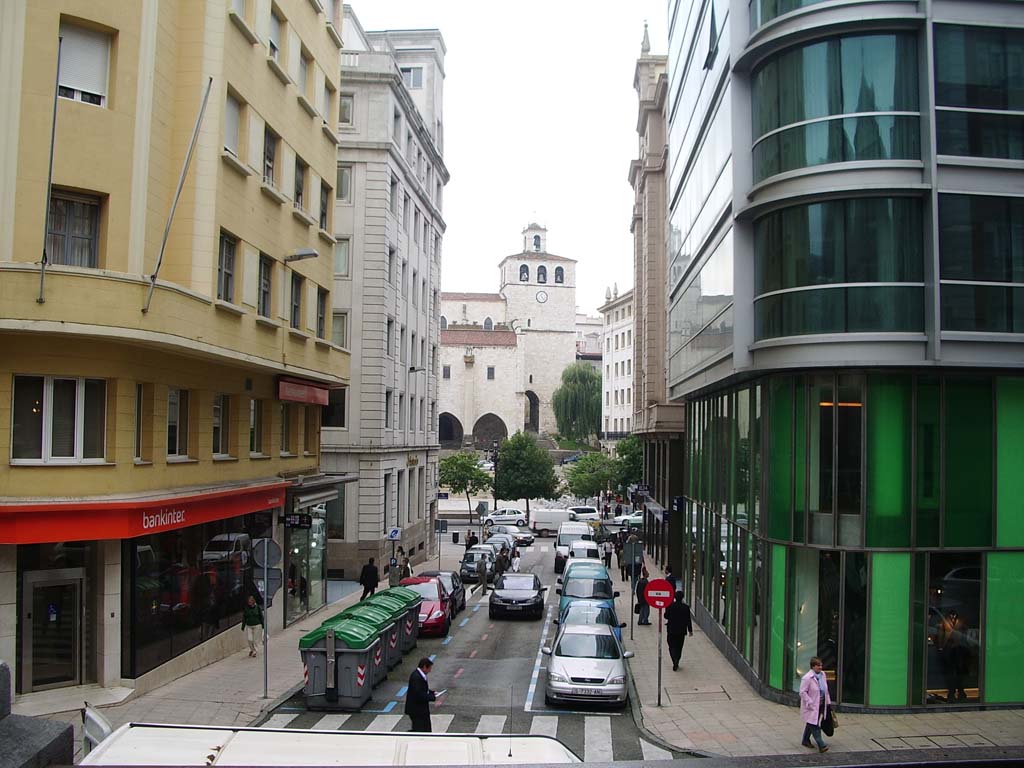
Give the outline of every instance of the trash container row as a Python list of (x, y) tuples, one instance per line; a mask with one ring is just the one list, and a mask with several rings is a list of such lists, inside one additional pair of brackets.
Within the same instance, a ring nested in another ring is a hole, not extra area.
[(304, 669), (304, 694), (307, 708), (313, 710), (359, 710), (371, 696), (372, 689), (385, 679), (389, 670), (397, 666), (404, 654), (415, 648), (418, 639), (420, 594), (402, 587), (393, 587), (356, 604), (327, 619), (316, 629), (303, 636), (298, 643)]

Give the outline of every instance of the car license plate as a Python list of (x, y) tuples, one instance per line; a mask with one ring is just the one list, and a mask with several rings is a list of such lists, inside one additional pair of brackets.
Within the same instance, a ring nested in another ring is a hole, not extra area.
[(589, 688), (572, 688), (572, 695), (602, 695), (602, 689)]
[(515, 611), (516, 610), (522, 610), (522, 606), (518, 605), (510, 605), (505, 607), (508, 608), (506, 609)]

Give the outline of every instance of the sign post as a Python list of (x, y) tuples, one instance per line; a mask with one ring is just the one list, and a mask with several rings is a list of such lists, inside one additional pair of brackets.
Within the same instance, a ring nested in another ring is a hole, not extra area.
[(664, 609), (671, 605), (673, 598), (672, 584), (667, 579), (656, 579), (649, 582), (644, 593), (644, 598), (650, 606), (657, 609), (659, 614), (658, 629), (658, 663), (657, 686), (658, 691), (657, 706), (662, 706), (662, 696), (663, 618)]
[[(253, 542), (253, 557), (255, 566), (262, 567), (262, 584), (257, 583), (257, 588), (260, 592), (262, 600), (263, 618), (264, 685), (263, 698), (268, 698), (269, 657), (268, 630), (269, 618), (267, 610), (272, 603), (272, 597), (281, 586), (281, 570), (275, 567), (281, 561), (282, 553), (280, 545), (270, 538), (261, 538)], [(276, 575), (277, 579), (271, 579), (272, 575)]]

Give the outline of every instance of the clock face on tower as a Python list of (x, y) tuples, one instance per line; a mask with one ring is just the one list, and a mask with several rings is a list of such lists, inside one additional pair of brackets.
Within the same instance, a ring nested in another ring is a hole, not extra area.
[(548, 296), (547, 292), (543, 290), (539, 290), (536, 294), (536, 300), (540, 303), (544, 303), (548, 300)]

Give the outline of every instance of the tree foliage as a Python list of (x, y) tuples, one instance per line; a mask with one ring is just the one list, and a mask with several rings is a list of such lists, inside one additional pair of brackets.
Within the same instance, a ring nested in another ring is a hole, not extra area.
[(532, 435), (519, 431), (500, 445), (495, 470), (495, 499), (509, 500), (526, 499), (528, 513), (530, 498), (555, 499), (558, 494), (558, 480), (555, 474), (553, 463), (548, 453), (538, 445)]
[(615, 481), (618, 488), (624, 490), (630, 485), (641, 482), (643, 475), (643, 447), (640, 438), (635, 435), (631, 435), (618, 441), (615, 447), (616, 455), (616, 474)]
[(601, 375), (587, 363), (577, 362), (565, 368), (561, 376), (561, 386), (553, 392), (552, 403), (559, 433), (567, 438), (584, 441), (599, 431), (601, 415)]
[(611, 458), (600, 452), (594, 452), (583, 455), (574, 463), (568, 466), (564, 474), (569, 491), (574, 496), (583, 498), (595, 496), (609, 488), (617, 476), (617, 464)]
[(469, 451), (463, 451), (449, 455), (439, 461), (439, 484), (448, 488), (452, 493), (465, 494), (470, 516), (470, 525), (473, 525), (473, 513), (471, 495), (489, 490), (492, 486), (492, 480), (489, 474), (479, 467), (476, 454)]

